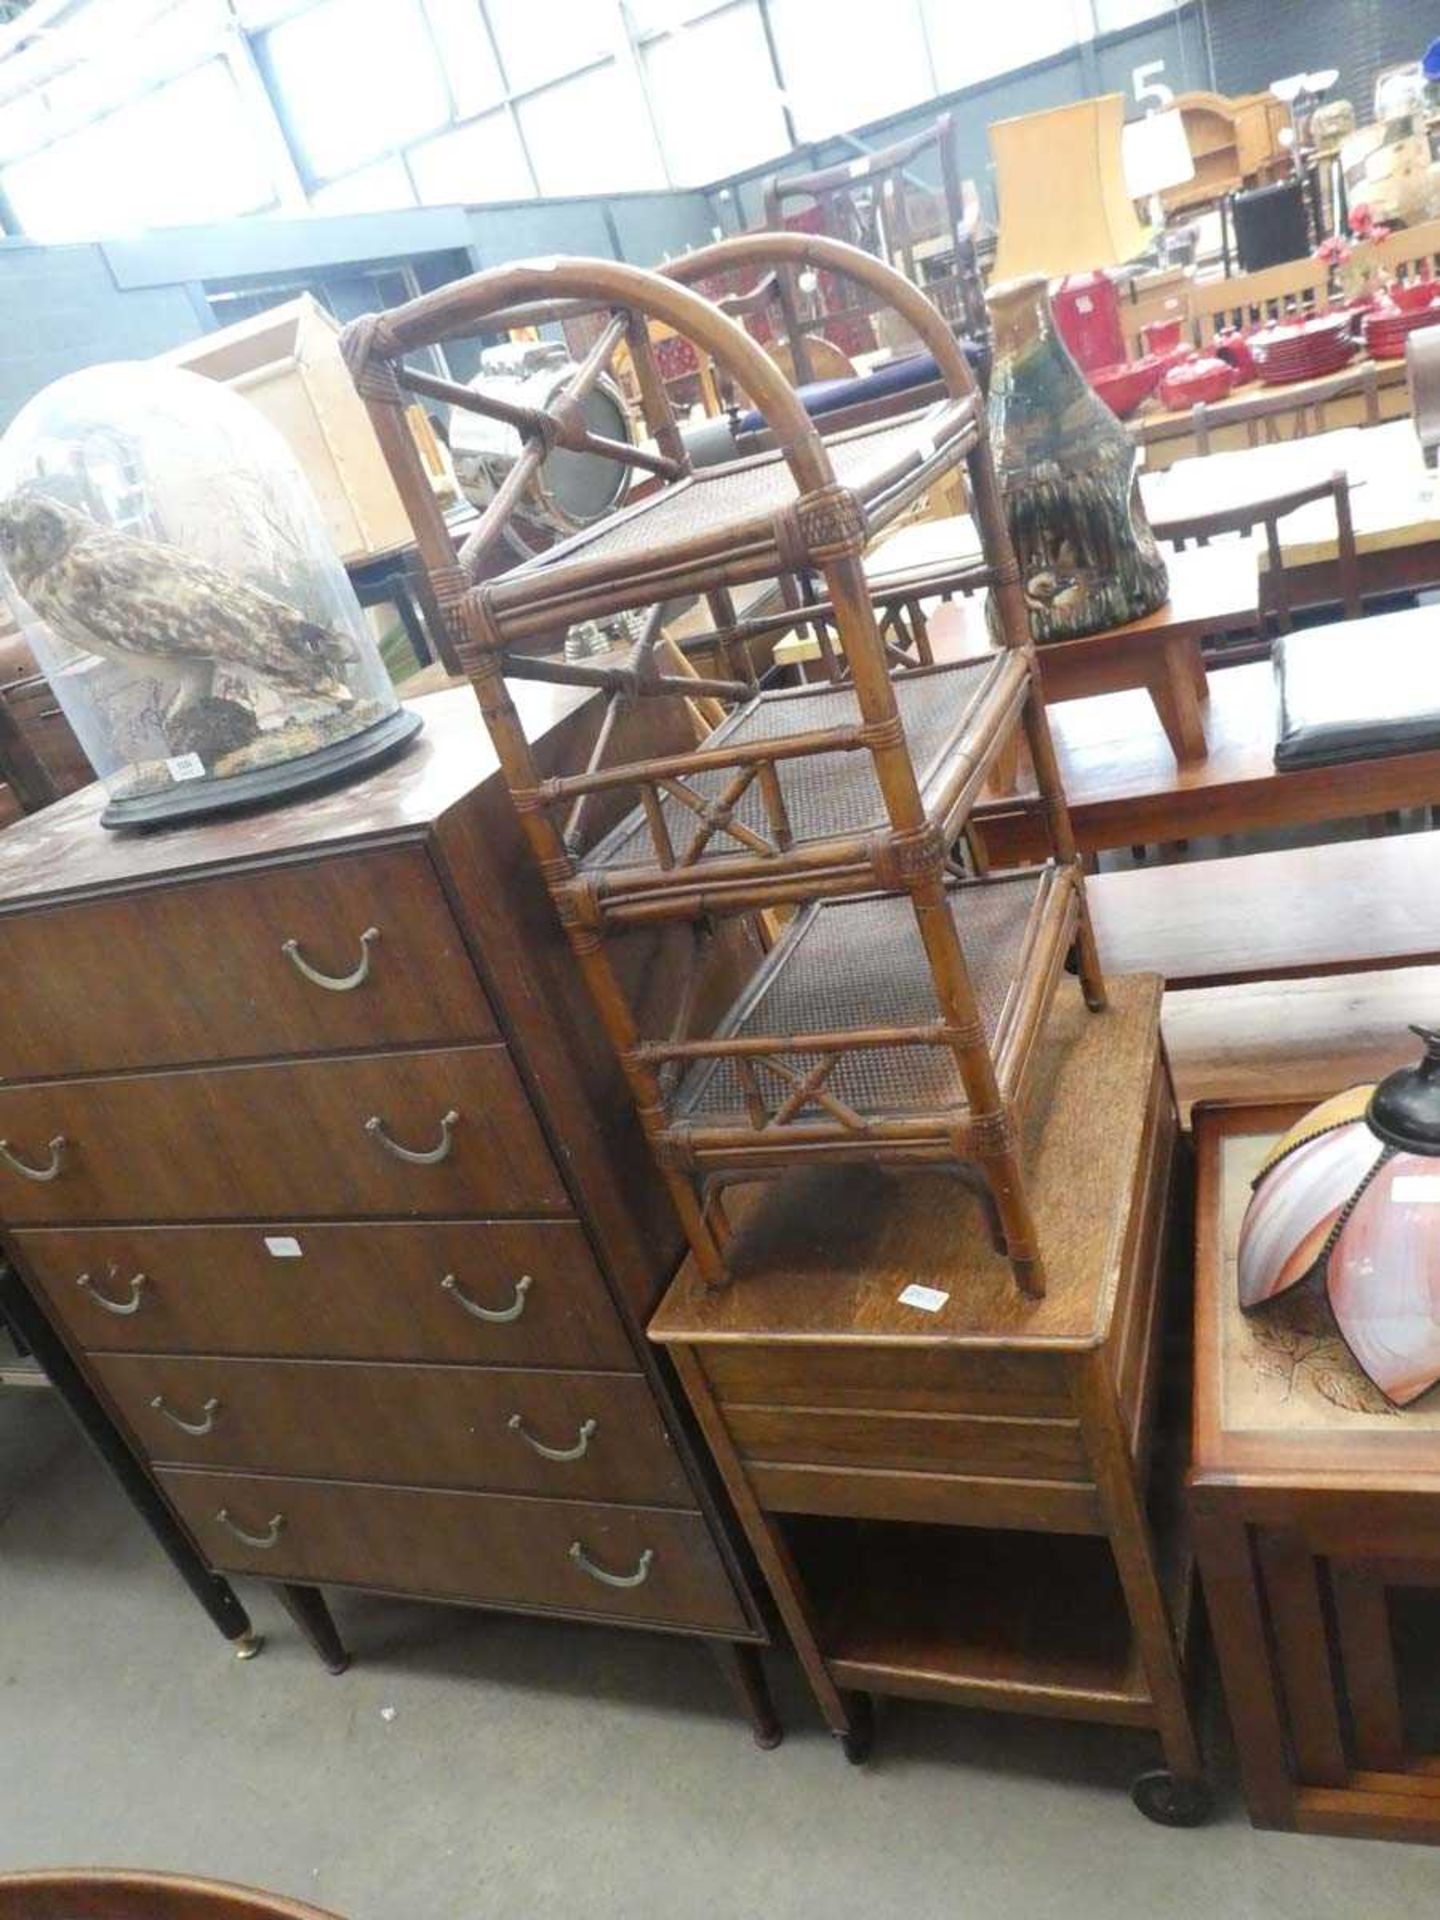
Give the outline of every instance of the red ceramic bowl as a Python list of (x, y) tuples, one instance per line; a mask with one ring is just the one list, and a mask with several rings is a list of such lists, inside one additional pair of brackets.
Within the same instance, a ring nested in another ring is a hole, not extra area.
[(1201, 356), (1169, 369), (1160, 385), (1160, 398), (1168, 408), (1182, 410), (1201, 403), (1212, 404), (1226, 398), (1237, 381), (1236, 369), (1226, 361), (1214, 356)]
[(1395, 281), (1388, 287), (1387, 292), (1390, 299), (1401, 312), (1410, 313), (1427, 311), (1435, 302), (1440, 287), (1435, 280), (1426, 278), (1404, 284)]
[(1141, 328), (1141, 336), (1145, 345), (1147, 357), (1153, 356), (1166, 357), (1181, 345), (1184, 321), (1181, 317), (1153, 320)]
[(1234, 368), (1238, 382), (1251, 381), (1255, 376), (1255, 367), (1247, 335), (1238, 329), (1227, 329), (1217, 334), (1213, 344), (1215, 356), (1225, 361)]
[(1093, 389), (1119, 418), (1125, 418), (1154, 391), (1165, 370), (1165, 361), (1157, 355), (1148, 355), (1136, 362), (1116, 364), (1099, 369), (1088, 376)]

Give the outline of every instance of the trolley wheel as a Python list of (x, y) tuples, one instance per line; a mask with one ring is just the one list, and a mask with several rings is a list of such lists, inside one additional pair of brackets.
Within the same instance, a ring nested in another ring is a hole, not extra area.
[(1160, 1825), (1175, 1828), (1197, 1828), (1208, 1820), (1213, 1810), (1213, 1794), (1203, 1779), (1180, 1779), (1164, 1768), (1143, 1773), (1132, 1785), (1132, 1799), (1138, 1810), (1148, 1819)]
[(844, 1756), (849, 1764), (859, 1766), (867, 1761), (873, 1748), (875, 1725), (873, 1702), (868, 1694), (852, 1695), (850, 1704), (852, 1724), (850, 1730), (838, 1736)]

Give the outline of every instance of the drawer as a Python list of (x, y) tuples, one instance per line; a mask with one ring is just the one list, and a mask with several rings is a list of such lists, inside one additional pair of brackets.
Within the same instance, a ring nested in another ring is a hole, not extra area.
[(21, 1266), (76, 1345), (84, 1350), (454, 1362), (634, 1370), (635, 1355), (580, 1227), (572, 1221), (305, 1224), (283, 1217), (262, 1226), (37, 1228), (12, 1236)]
[[(487, 1213), (568, 1212), (567, 1198), (505, 1047), (489, 1046), (43, 1083), (0, 1090), (0, 1215), (7, 1223), (225, 1218)], [(419, 1164), (401, 1154), (444, 1156)]]
[(184, 1358), (109, 1355), (90, 1364), (152, 1462), (420, 1486), (465, 1488), (692, 1508), (693, 1495), (645, 1379), (639, 1375), (335, 1362)]
[(852, 1346), (715, 1341), (693, 1349), (721, 1405), (793, 1406), (873, 1410), (886, 1413), (976, 1414), (1003, 1417), (1068, 1419), (1074, 1415), (1071, 1357), (1062, 1351), (1001, 1352), (989, 1349)]
[(282, 1580), (344, 1585), (494, 1606), (590, 1615), (746, 1637), (755, 1635), (704, 1520), (699, 1515), (654, 1508), (594, 1505), (575, 1501), (220, 1474), (165, 1468), (157, 1476), (208, 1559), (216, 1568)]
[[(427, 856), (420, 846), (383, 849), (0, 917), (0, 970), (24, 1013), (0, 1037), (0, 1079), (24, 1079), (199, 1062), (490, 1038), (497, 1025)], [(336, 985), (364, 972), (352, 987)]]
[(726, 1408), (726, 1424), (744, 1462), (884, 1470), (917, 1475), (944, 1474), (1075, 1482), (1091, 1481), (1078, 1420), (955, 1416), (855, 1410), (841, 1411), (739, 1404)]

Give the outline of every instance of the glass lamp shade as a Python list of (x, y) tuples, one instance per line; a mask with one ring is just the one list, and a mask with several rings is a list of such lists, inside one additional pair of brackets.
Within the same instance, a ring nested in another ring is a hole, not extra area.
[(339, 781), (398, 749), (419, 728), (419, 717), (401, 707), (377, 646), (300, 466), (277, 430), (245, 398), (198, 374), (153, 363), (114, 363), (66, 375), (22, 407), (0, 442), (0, 589), (109, 797), (103, 824), (145, 826), (271, 801), (304, 787)]
[(1238, 1260), (1240, 1305), (1249, 1312), (1263, 1307), (1314, 1274), (1322, 1279), (1340, 1333), (1365, 1374), (1397, 1406), (1409, 1404), (1440, 1381), (1440, 1032), (1415, 1028), (1427, 1046), (1423, 1060), (1373, 1086), (1352, 1087), (1313, 1110), (1278, 1142), (1260, 1169), (1241, 1229)]

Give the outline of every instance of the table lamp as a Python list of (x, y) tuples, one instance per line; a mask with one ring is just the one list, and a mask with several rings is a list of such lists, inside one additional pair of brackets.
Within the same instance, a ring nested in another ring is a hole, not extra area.
[(996, 122), (989, 128), (999, 206), (999, 239), (992, 280), (1006, 282), (1040, 274), (1052, 279), (1126, 263), (1147, 249), (1151, 236), (1136, 214), (1122, 153), (1125, 97), (1119, 93), (1092, 98), (1053, 110)]
[(1132, 199), (1147, 201), (1150, 220), (1159, 234), (1163, 258), (1166, 243), (1165, 212), (1161, 196), (1167, 190), (1194, 180), (1196, 169), (1181, 111), (1173, 109), (1155, 112), (1123, 126), (1122, 155), (1126, 187)]
[(1261, 1308), (1312, 1276), (1320, 1276), (1339, 1331), (1362, 1370), (1392, 1403), (1404, 1407), (1440, 1381), (1440, 1030), (1414, 1027), (1426, 1050), (1419, 1064), (1396, 1071), (1374, 1086), (1353, 1087), (1319, 1106), (1288, 1131), (1270, 1152), (1257, 1177), (1241, 1229), (1238, 1256), (1239, 1299), (1246, 1312)]

